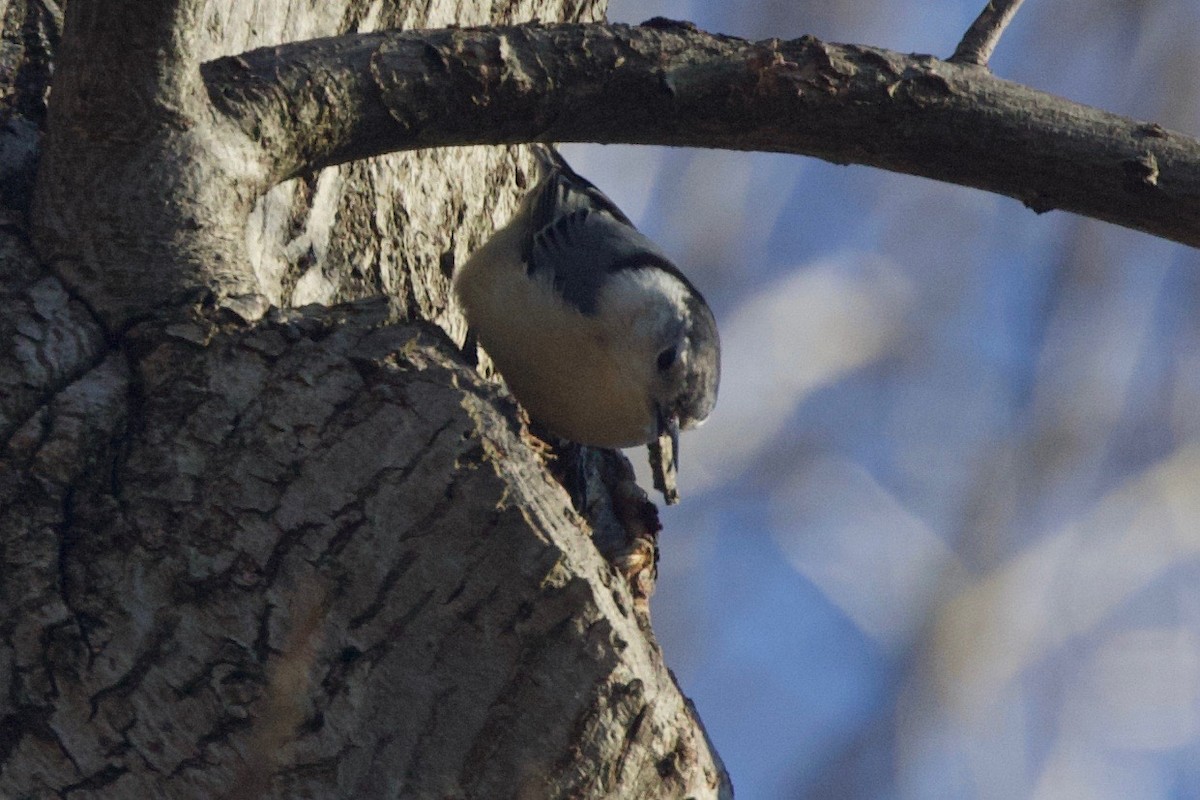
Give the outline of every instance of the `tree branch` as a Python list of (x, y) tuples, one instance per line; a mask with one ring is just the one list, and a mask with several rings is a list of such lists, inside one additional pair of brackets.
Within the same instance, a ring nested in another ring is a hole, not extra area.
[(68, 103), (70, 116), (89, 115), (91, 132), (131, 136), (147, 123), (145, 115), (148, 106), (176, 106), (194, 80), (192, 71), (172, 68), (194, 62), (196, 55), (193, 31), (187, 23), (199, 15), (199, 0), (137, 0), (115, 3), (98, 0), (75, 0), (78, 4), (67, 17), (72, 28), (64, 33), (64, 41), (54, 86), (56, 90), (55, 104)]
[(815, 39), (748, 41), (704, 33), (683, 23), (650, 25), (563, 25), (394, 32), (320, 40), (255, 51), (205, 64), (202, 71), (215, 104), (265, 145), (272, 182), (337, 163), (396, 150), (452, 145), (554, 141), (651, 144), (799, 153), (835, 162), (864, 164), (982, 189), (1019, 199), (1037, 213), (1060, 208), (1193, 245), (1200, 244), (1200, 143), (1194, 138), (1039, 92), (969, 66), (863, 46), (828, 44)]
[(966, 65), (986, 66), (1003, 33), (1015, 15), (1023, 0), (989, 0), (986, 6), (966, 32), (949, 61)]

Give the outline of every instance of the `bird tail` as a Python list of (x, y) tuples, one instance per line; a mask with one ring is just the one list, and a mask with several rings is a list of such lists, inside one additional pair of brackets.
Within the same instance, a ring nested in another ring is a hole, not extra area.
[(546, 223), (559, 216), (564, 208), (579, 208), (588, 207), (605, 211), (624, 224), (634, 227), (632, 223), (613, 201), (588, 180), (574, 171), (554, 145), (543, 143), (532, 143), (530, 147), (542, 171), (541, 184), (546, 205), (554, 205), (554, 212), (540, 214)]
[(529, 145), (531, 151), (539, 163), (544, 175), (559, 171), (571, 175), (575, 174), (556, 147), (552, 144), (536, 142)]

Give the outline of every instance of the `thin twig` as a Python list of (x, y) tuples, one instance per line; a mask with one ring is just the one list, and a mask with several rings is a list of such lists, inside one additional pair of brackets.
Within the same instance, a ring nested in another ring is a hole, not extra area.
[(1011, 21), (1023, 0), (989, 0), (986, 6), (966, 32), (949, 61), (962, 64), (970, 64), (986, 66), (1004, 31)]

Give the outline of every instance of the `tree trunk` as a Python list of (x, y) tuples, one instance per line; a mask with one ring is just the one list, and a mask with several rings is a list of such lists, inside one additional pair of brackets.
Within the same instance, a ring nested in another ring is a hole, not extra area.
[[(5, 127), (0, 152), (0, 345), (0, 741), (0, 796), (13, 798), (270, 797), (729, 797), (730, 784), (690, 705), (666, 669), (643, 610), (655, 521), (616, 456), (600, 456), (605, 480), (589, 487), (589, 520), (578, 517), (508, 395), (466, 365), (455, 343), (463, 326), (446, 293), (452, 269), (511, 212), (525, 178), (519, 149), (475, 148), (397, 154), (326, 169), (257, 194), (246, 190), (261, 169), (260, 157), (210, 108), (196, 69), (201, 61), (287, 41), (379, 28), (597, 19), (599, 3), (517, 0), (488, 18), (469, 3), (330, 3), (70, 0), (64, 22), (55, 3), (11, 0), (3, 10)], [(43, 89), (62, 32), (50, 114)], [(619, 557), (617, 571), (589, 539), (595, 530)]]

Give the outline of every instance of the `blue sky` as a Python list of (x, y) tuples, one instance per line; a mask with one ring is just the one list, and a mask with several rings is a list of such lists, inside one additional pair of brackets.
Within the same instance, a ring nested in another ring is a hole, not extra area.
[[(1167, 798), (1200, 796), (1200, 439), (1200, 261), (1190, 249), (1064, 213), (1034, 214), (1012, 200), (905, 176), (781, 155), (571, 145), (564, 153), (671, 253), (705, 292), (718, 315), (726, 358), (720, 402), (709, 423), (682, 438), (682, 504), (665, 512), (659, 584), (652, 608), (656, 632), (686, 693), (693, 698), (742, 798)], [(991, 63), (1000, 76), (1194, 135), (1200, 134), (1200, 8), (1191, 0), (1031, 2), (1022, 9)], [(631, 2), (610, 2), (610, 20), (636, 22), (655, 15), (692, 20), (705, 29), (750, 37), (816, 37), (948, 55), (982, 2), (827, 0), (805, 3)]]

